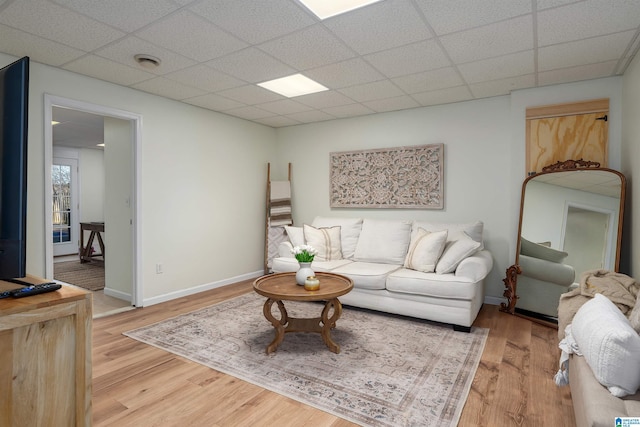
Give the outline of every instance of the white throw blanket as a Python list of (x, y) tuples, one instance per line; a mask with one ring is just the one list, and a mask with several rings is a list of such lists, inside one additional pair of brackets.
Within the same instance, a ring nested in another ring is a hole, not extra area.
[(561, 353), (559, 365), (560, 365), (559, 369), (554, 378), (557, 385), (562, 386), (569, 384), (569, 367), (568, 363), (570, 354), (576, 354), (580, 356), (582, 355), (575, 341), (571, 332), (571, 323), (565, 329), (565, 337), (560, 341), (559, 346), (562, 352)]

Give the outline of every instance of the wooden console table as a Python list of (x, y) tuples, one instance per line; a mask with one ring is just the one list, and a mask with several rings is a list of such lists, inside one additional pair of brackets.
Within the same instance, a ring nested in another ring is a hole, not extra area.
[[(92, 261), (100, 263), (104, 263), (105, 255), (105, 249), (102, 234), (105, 231), (104, 222), (86, 222), (84, 223), (80, 223), (80, 249), (79, 254), (81, 263)], [(97, 237), (100, 248), (100, 253), (92, 253), (94, 237)], [(84, 231), (91, 231), (86, 245), (84, 243)], [(94, 259), (94, 257), (99, 257), (100, 255), (103, 259)]]
[[(10, 298), (0, 299), (0, 427), (21, 426), (91, 426), (92, 367), (91, 358), (92, 310), (91, 293), (80, 288), (63, 285), (60, 290), (21, 298)], [(0, 280), (0, 290), (16, 289), (21, 286)], [(32, 277), (23, 279), (33, 283), (41, 283), (45, 281)]]

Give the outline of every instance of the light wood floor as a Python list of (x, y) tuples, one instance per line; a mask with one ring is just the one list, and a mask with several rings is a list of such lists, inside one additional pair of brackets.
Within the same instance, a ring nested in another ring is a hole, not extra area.
[[(251, 280), (191, 296), (94, 320), (93, 327), (93, 414), (94, 426), (280, 426), (320, 426), (343, 427), (354, 424), (259, 387), (123, 336), (123, 332), (203, 307), (251, 291)], [(489, 337), (467, 401), (458, 426), (575, 426), (569, 387), (556, 387), (553, 379), (558, 363), (557, 331), (518, 317), (499, 312), (497, 306), (484, 305), (474, 325), (491, 329)]]

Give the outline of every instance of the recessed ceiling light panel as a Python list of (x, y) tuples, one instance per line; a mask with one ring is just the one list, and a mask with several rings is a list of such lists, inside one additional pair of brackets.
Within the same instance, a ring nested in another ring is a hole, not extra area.
[(259, 86), (289, 98), (328, 90), (328, 88), (301, 74), (295, 74), (293, 75), (257, 84)]
[(299, 0), (301, 3), (322, 20), (377, 2), (382, 0)]

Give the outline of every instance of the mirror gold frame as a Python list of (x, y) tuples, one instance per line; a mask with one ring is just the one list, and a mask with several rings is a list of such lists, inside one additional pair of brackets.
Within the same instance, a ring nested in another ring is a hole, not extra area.
[(525, 202), (525, 193), (527, 185), (531, 180), (546, 174), (551, 174), (559, 172), (584, 171), (598, 171), (609, 172), (616, 175), (620, 178), (620, 201), (618, 210), (617, 227), (617, 234), (615, 244), (615, 256), (612, 261), (613, 270), (617, 272), (619, 269), (624, 211), (626, 184), (626, 180), (624, 175), (616, 170), (605, 168), (601, 168), (598, 162), (586, 161), (582, 160), (570, 160), (563, 162), (558, 162), (552, 165), (547, 166), (539, 173), (531, 175), (525, 179), (522, 186), (520, 206), (520, 211), (516, 250), (515, 263), (506, 269), (506, 276), (503, 280), (506, 288), (503, 295), (508, 301), (500, 303), (500, 311), (506, 312), (512, 314), (518, 314), (515, 312), (518, 299), (517, 288), (518, 276), (523, 273), (520, 264), (520, 250), (522, 242), (523, 221), (523, 217)]

